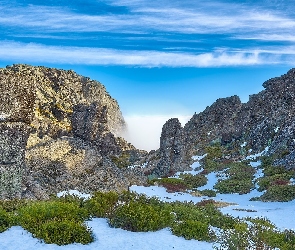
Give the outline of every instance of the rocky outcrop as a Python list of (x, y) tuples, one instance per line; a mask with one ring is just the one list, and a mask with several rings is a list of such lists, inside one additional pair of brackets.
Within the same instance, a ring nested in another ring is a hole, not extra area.
[[(200, 155), (204, 153), (206, 146), (218, 143), (231, 150), (230, 158), (241, 159), (250, 154), (261, 152), (268, 146), (268, 155), (275, 155), (277, 165), (282, 165), (288, 168), (295, 168), (295, 98), (295, 69), (291, 69), (287, 74), (269, 80), (262, 84), (266, 89), (255, 95), (251, 95), (247, 103), (241, 103), (239, 97), (235, 96), (219, 99), (209, 107), (202, 112), (193, 116), (183, 129), (178, 128), (178, 131), (174, 138), (169, 136), (161, 138), (161, 143), (160, 152), (167, 152), (160, 154), (161, 158), (158, 162), (162, 162), (155, 167), (154, 172), (166, 173), (170, 170), (183, 170), (193, 155)], [(173, 154), (173, 149), (169, 151), (170, 146), (165, 147), (175, 140), (179, 141), (177, 142), (180, 157), (175, 161), (167, 161), (167, 155)], [(163, 127), (164, 134), (166, 134), (167, 128), (168, 121)], [(244, 145), (242, 149), (240, 145)]]
[[(142, 184), (147, 180), (139, 167), (127, 168), (146, 153), (136, 149), (122, 138), (118, 137), (125, 128), (125, 123), (117, 102), (107, 92), (103, 85), (86, 77), (81, 76), (70, 70), (61, 70), (43, 67), (35, 67), (27, 65), (13, 65), (0, 70), (1, 88), (0, 130), (1, 170), (1, 188), (6, 190), (2, 196), (13, 197), (18, 196), (22, 193), (22, 197), (44, 199), (50, 194), (69, 189), (76, 189), (86, 192), (97, 190), (125, 190), (132, 184)], [(25, 175), (21, 170), (26, 162)], [(8, 174), (15, 176), (8, 178)]]
[(182, 132), (182, 128), (181, 124), (177, 118), (172, 118), (165, 123), (162, 130), (160, 141), (160, 148), (158, 153), (160, 157), (160, 161), (158, 163), (156, 167), (152, 173), (158, 176), (163, 176), (172, 174), (175, 170), (179, 169), (179, 165), (180, 165), (183, 158), (183, 153), (182, 136), (183, 138)]
[(20, 198), (22, 191), (22, 180), (26, 170), (25, 165), (25, 150), (30, 130), (29, 125), (33, 118), (33, 108), (35, 101), (35, 81), (32, 77), (28, 77), (20, 72), (18, 73), (11, 71), (0, 70), (0, 141), (0, 199), (13, 198)]

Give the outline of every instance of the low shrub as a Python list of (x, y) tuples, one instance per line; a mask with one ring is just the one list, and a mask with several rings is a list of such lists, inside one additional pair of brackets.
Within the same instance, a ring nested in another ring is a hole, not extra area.
[(206, 185), (208, 180), (206, 176), (200, 174), (196, 175), (188, 174), (182, 174), (178, 177), (182, 179), (187, 187), (191, 189), (194, 188), (200, 187)]
[(269, 243), (268, 245), (268, 240), (270, 233), (276, 233), (276, 227), (266, 219), (260, 218), (254, 219), (247, 219), (236, 224), (233, 229), (224, 230), (220, 232), (217, 237), (217, 245), (214, 246), (214, 248), (219, 250), (224, 249), (228, 250), (247, 249), (270, 249), (268, 250), (274, 249)]
[(160, 178), (158, 179), (154, 179), (150, 181), (149, 182), (150, 185), (157, 183), (162, 186), (166, 188), (167, 192), (182, 192), (188, 189), (188, 185), (185, 183), (183, 179), (177, 178)]
[(205, 190), (198, 191), (202, 194), (200, 195), (211, 197), (216, 197), (216, 192), (213, 190), (207, 189), (203, 189)]
[(91, 230), (84, 224), (80, 222), (68, 220), (58, 221), (49, 221), (42, 223), (38, 229), (34, 233), (37, 237), (43, 239), (45, 243), (50, 244), (64, 245), (74, 243), (74, 242), (84, 244), (88, 244), (93, 242), (93, 238)]
[(212, 242), (215, 238), (215, 235), (213, 231), (209, 229), (209, 224), (198, 221), (192, 220), (186, 220), (186, 221), (178, 223), (174, 223), (171, 229), (172, 233), (177, 236), (183, 237), (188, 240), (194, 239), (196, 240)]
[(232, 179), (240, 180), (245, 179), (250, 179), (252, 180), (254, 178), (255, 170), (254, 168), (250, 166), (243, 162), (236, 162), (230, 164), (228, 169), (224, 173)]
[(211, 172), (221, 171), (225, 169), (226, 167), (227, 169), (227, 165), (225, 164), (223, 164), (215, 160), (213, 160), (209, 158), (206, 157), (203, 161), (204, 170), (208, 173)]
[(253, 198), (253, 199), (250, 200), (254, 200), (269, 201), (274, 202), (276, 201), (281, 202), (287, 202), (295, 199), (295, 186), (293, 185), (276, 185), (278, 186), (273, 186), (269, 187), (265, 193), (262, 196)]
[(212, 159), (212, 160), (221, 158), (223, 154), (223, 152), (221, 151), (223, 151), (221, 146), (217, 144), (212, 146), (207, 146), (205, 149), (206, 154), (207, 152), (207, 159)]
[(12, 226), (13, 222), (13, 216), (4, 210), (5, 209), (0, 208), (0, 233), (4, 232), (5, 231), (10, 227)]
[(130, 156), (131, 157), (129, 153), (127, 152), (123, 152), (121, 155), (117, 156), (110, 156), (111, 159), (113, 163), (114, 163), (118, 166), (117, 167), (121, 168), (125, 168), (131, 165), (132, 164), (130, 160)]
[(291, 176), (294, 175), (294, 170), (288, 170), (284, 167), (282, 166), (278, 166), (269, 165), (265, 166), (265, 167), (263, 171), (264, 172), (264, 176), (271, 176), (281, 174), (287, 174)]
[(266, 190), (270, 187), (280, 185), (286, 185), (288, 184), (290, 179), (292, 176), (292, 175), (285, 173), (279, 173), (281, 174), (277, 174), (265, 176), (258, 179), (258, 184), (259, 186), (258, 191), (262, 191)]
[(89, 212), (92, 216), (101, 218), (102, 217), (107, 217), (111, 213), (115, 206), (118, 201), (119, 195), (115, 192), (94, 192), (91, 198), (91, 199), (85, 201), (85, 207)]
[(241, 179), (243, 180), (235, 179), (227, 179), (223, 180), (218, 180), (218, 182), (214, 185), (214, 189), (218, 190), (218, 192), (223, 193), (235, 193), (244, 194), (248, 193), (255, 187), (251, 179)]
[(14, 199), (10, 200), (0, 200), (0, 208), (1, 208), (7, 212), (11, 212), (15, 211), (24, 206), (25, 206), (31, 202), (31, 201), (23, 199)]
[[(22, 207), (18, 210), (18, 223), (25, 229), (32, 233), (37, 238), (43, 239), (47, 242), (59, 244), (68, 244), (76, 242), (78, 243), (87, 244), (93, 240), (89, 229), (84, 226), (83, 221), (89, 218), (89, 214), (87, 210), (78, 206), (74, 203), (57, 201), (42, 201), (38, 202), (35, 202), (26, 206)], [(65, 238), (63, 242), (61, 238), (61, 235)], [(88, 241), (84, 239), (92, 239)]]
[(137, 232), (156, 231), (165, 227), (170, 226), (174, 218), (173, 214), (167, 208), (163, 210), (163, 206), (159, 205), (151, 204), (147, 204), (137, 201), (130, 201), (130, 202), (117, 207), (113, 213), (110, 218), (109, 223), (112, 227), (118, 227), (130, 231)]

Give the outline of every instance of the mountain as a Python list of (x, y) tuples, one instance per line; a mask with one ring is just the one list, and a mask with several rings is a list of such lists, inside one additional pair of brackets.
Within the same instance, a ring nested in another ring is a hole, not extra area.
[(261, 152), (273, 158), (275, 165), (295, 169), (295, 101), (295, 69), (291, 69), (287, 74), (269, 80), (263, 83), (264, 90), (257, 94), (251, 95), (247, 103), (242, 103), (238, 96), (219, 99), (201, 113), (195, 114), (183, 128), (177, 118), (169, 119), (163, 126), (160, 142), (160, 148), (149, 153), (138, 149), (119, 136), (126, 126), (117, 101), (112, 98), (101, 83), (79, 75), (75, 71), (25, 65), (12, 65), (0, 70), (0, 198), (20, 197), (38, 199), (47, 199), (49, 194), (71, 189), (75, 189), (87, 193), (97, 190), (125, 190), (134, 184), (142, 185), (147, 183), (148, 178), (171, 175), (176, 171), (188, 170), (193, 161), (192, 156), (205, 154), (215, 149), (220, 161), (238, 161)]
[(95, 190), (118, 190), (127, 189), (130, 184), (143, 183), (146, 179), (142, 172), (135, 169), (125, 168), (146, 152), (138, 150), (119, 136), (126, 126), (117, 101), (110, 96), (102, 84), (89, 78), (76, 74), (75, 72), (43, 67), (35, 67), (27, 65), (12, 65), (0, 70), (0, 89), (1, 93), (0, 102), (0, 156), (2, 160), (0, 164), (0, 197), (12, 197), (45, 198), (50, 194), (67, 189), (78, 189), (87, 192)]
[(199, 114), (194, 114), (184, 127), (182, 128), (177, 118), (168, 120), (163, 126), (160, 145), (160, 149), (154, 153), (157, 160), (149, 162), (150, 172), (156, 175), (166, 175), (170, 173), (188, 168), (192, 155), (200, 155), (206, 153), (206, 147), (210, 146), (218, 145), (226, 149), (223, 157), (227, 159), (241, 160), (249, 155), (259, 153), (265, 150), (265, 155), (272, 156), (275, 160), (275, 165), (281, 165), (287, 168), (295, 168), (295, 77), (295, 69), (292, 69), (285, 74), (279, 77), (273, 78), (263, 83), (264, 90), (257, 94), (251, 95), (247, 103), (241, 103), (239, 97), (235, 96), (219, 99)]

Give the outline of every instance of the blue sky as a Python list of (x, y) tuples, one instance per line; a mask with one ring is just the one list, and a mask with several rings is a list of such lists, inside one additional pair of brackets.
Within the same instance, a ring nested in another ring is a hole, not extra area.
[(262, 83), (269, 78), (283, 74), (295, 65), (295, 0), (278, 0), (245, 1), (221, 0), (217, 1), (169, 0), (150, 1), (146, 0), (73, 0), (69, 1), (53, 0), (42, 1), (16, 0), (1, 0), (0, 5), (0, 67), (15, 63), (23, 63), (75, 70), (77, 73), (85, 75), (102, 82), (113, 97), (117, 99), (127, 120), (131, 117), (150, 116), (150, 117), (161, 116), (166, 118), (170, 116), (190, 116), (195, 112), (200, 112), (218, 98), (238, 94), (243, 101), (247, 101), (249, 95), (262, 90)]

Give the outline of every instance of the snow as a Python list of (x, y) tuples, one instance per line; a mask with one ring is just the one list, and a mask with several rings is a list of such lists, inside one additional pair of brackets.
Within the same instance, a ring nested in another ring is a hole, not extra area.
[[(184, 238), (175, 236), (166, 228), (156, 232), (130, 232), (122, 229), (109, 227), (107, 219), (99, 218), (95, 218), (85, 223), (92, 229), (94, 235), (95, 241), (89, 245), (73, 244), (64, 246), (60, 246), (53, 244), (46, 244), (35, 238), (28, 232), (19, 226), (14, 226), (0, 234), (0, 249), (11, 250), (82, 250), (90, 250), (94, 249), (107, 250), (113, 250), (117, 249), (128, 250), (134, 249), (149, 250), (160, 249), (167, 250), (171, 249), (188, 250), (192, 249), (205, 250), (213, 249), (213, 243), (202, 242), (195, 240), (185, 240)], [(295, 216), (293, 216), (295, 208), (295, 200), (288, 202), (271, 202), (249, 201), (250, 198), (263, 194), (255, 189), (248, 194), (241, 195), (237, 194), (219, 194), (215, 197), (209, 198), (218, 201), (222, 201), (234, 204), (220, 209), (223, 213), (231, 215), (235, 217), (265, 217), (269, 219), (281, 230), (287, 229), (291, 229), (295, 230)], [(209, 197), (195, 197), (187, 193), (168, 193), (164, 187), (152, 186), (148, 187), (138, 186), (130, 186), (130, 191), (134, 191), (141, 194), (145, 194), (150, 197), (155, 196), (161, 200), (169, 202), (178, 201), (191, 201), (195, 203)], [(207, 174), (208, 182), (205, 186), (198, 188), (201, 190), (208, 189), (212, 189), (218, 178), (222, 178), (222, 171), (220, 172), (211, 173)], [(203, 170), (198, 161), (206, 156), (193, 156), (195, 161), (192, 165), (192, 170), (186, 173), (197, 174)], [(87, 199), (91, 195), (81, 193), (76, 190), (71, 190), (58, 193), (58, 197), (68, 194), (76, 195)], [(260, 161), (253, 161), (249, 164), (257, 170), (255, 178), (263, 177), (263, 172), (258, 168), (261, 163)], [(181, 174), (177, 172), (176, 176)]]
[(276, 127), (274, 130), (276, 134), (277, 133), (280, 127)]
[(64, 246), (59, 246), (55, 244), (43, 244), (40, 240), (33, 238), (31, 234), (19, 226), (15, 226), (0, 234), (0, 249), (11, 250), (40, 250), (38, 249), (47, 250), (91, 250), (95, 249), (104, 250), (115, 250), (119, 249), (123, 250), (140, 249), (140, 250), (171, 249), (181, 250), (184, 249), (191, 250), (195, 249), (204, 250), (212, 249), (212, 244), (210, 243), (193, 240), (186, 240), (183, 238), (172, 235), (172, 234), (168, 228), (166, 228), (156, 232), (131, 232), (118, 228), (110, 228), (107, 222), (107, 219), (97, 218), (87, 222), (88, 226), (92, 228), (95, 240), (93, 243), (87, 245), (77, 244), (72, 244)]
[(247, 142), (244, 142), (244, 143), (239, 146), (241, 147), (245, 147), (247, 144)]
[(67, 195), (71, 195), (76, 196), (80, 198), (88, 199), (92, 196), (89, 194), (82, 193), (76, 190), (67, 190), (69, 191), (64, 191), (57, 193), (57, 197), (61, 197)]
[(251, 160), (256, 159), (256, 158), (261, 156), (265, 154), (269, 149), (268, 145), (262, 152), (252, 155), (247, 156), (245, 159), (247, 160)]

